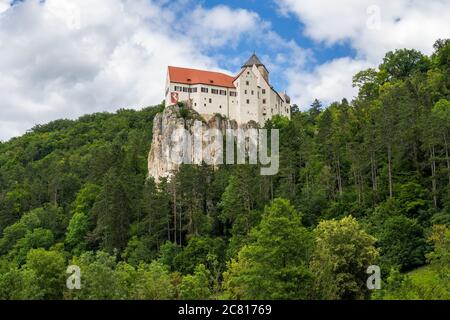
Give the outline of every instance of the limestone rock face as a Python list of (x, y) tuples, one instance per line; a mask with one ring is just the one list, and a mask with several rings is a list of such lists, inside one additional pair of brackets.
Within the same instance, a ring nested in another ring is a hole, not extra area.
[[(227, 129), (250, 128), (257, 128), (257, 123), (250, 123), (242, 126), (238, 126), (237, 122), (225, 119), (219, 115), (212, 116), (206, 120), (196, 112), (194, 110), (177, 106), (169, 106), (161, 113), (154, 118), (152, 143), (148, 158), (148, 167), (149, 177), (153, 177), (156, 183), (160, 182), (164, 178), (169, 178), (180, 168), (178, 162), (173, 160), (173, 156), (177, 151), (177, 139), (181, 139), (182, 134), (180, 132), (187, 132), (192, 136), (201, 129), (203, 133), (211, 129), (218, 129), (225, 136)], [(190, 163), (194, 164), (198, 163), (199, 153), (194, 151), (194, 142), (187, 148), (191, 148), (191, 152), (186, 153), (180, 152), (180, 157), (183, 157), (183, 163)], [(208, 142), (202, 141), (202, 146), (205, 147)], [(211, 158), (216, 155), (210, 154)]]

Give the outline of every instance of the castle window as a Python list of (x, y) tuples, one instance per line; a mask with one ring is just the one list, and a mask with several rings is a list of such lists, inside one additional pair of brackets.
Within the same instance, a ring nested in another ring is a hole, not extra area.
[(246, 81), (246, 85), (249, 86), (249, 81)]
[(208, 93), (209, 89), (208, 91), (208, 88), (202, 87), (201, 90), (202, 93)]
[(219, 108), (222, 109), (222, 106), (220, 104)]
[(246, 101), (247, 104), (250, 104), (250, 100), (248, 98)]
[(247, 94), (248, 92), (246, 89), (244, 93)]
[(252, 89), (251, 94), (252, 95), (254, 95), (254, 91)]
[(220, 90), (220, 95), (226, 95), (227, 94), (225, 90)]
[(230, 96), (235, 97), (237, 96), (237, 93), (233, 91), (231, 91), (230, 94)]
[(266, 94), (266, 89), (262, 89), (262, 94)]
[(212, 103), (212, 99), (210, 97), (209, 102), (210, 103)]
[(219, 92), (219, 90), (215, 89), (211, 89), (211, 93), (214, 94), (218, 94)]
[(197, 93), (198, 89), (196, 88), (191, 88), (191, 92), (193, 93)]
[(204, 107), (206, 107), (207, 106), (205, 102)]
[(266, 99), (263, 99), (263, 104), (266, 104)]
[(184, 89), (180, 86), (175, 86), (174, 89), (176, 91), (182, 92), (183, 90)]
[(183, 92), (189, 92), (190, 91), (189, 88), (185, 87), (183, 88)]

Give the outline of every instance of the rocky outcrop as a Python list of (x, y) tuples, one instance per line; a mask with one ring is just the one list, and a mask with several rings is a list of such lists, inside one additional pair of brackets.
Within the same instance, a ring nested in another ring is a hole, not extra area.
[[(162, 178), (170, 178), (179, 168), (177, 161), (173, 161), (173, 154), (177, 147), (177, 141), (182, 131), (187, 132), (193, 136), (200, 128), (204, 133), (210, 129), (217, 129), (221, 131), (224, 136), (227, 129), (250, 128), (248, 127), (256, 128), (258, 124), (252, 123), (242, 126), (238, 126), (237, 122), (226, 119), (219, 115), (212, 116), (210, 119), (206, 120), (192, 109), (176, 106), (165, 107), (165, 110), (154, 118), (152, 146), (148, 158), (148, 168), (149, 176), (154, 178), (155, 182), (160, 182)], [(184, 159), (183, 163), (197, 163), (198, 152), (191, 151), (187, 155), (188, 159)], [(209, 142), (202, 141), (203, 147)], [(194, 149), (194, 143), (189, 147)], [(212, 157), (216, 155), (211, 154)]]

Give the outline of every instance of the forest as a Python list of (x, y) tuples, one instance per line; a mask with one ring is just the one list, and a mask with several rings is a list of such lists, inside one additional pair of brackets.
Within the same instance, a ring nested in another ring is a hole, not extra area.
[[(387, 53), (379, 68), (364, 70), (354, 76), (354, 85), (360, 92), (352, 102), (345, 100), (325, 106), (317, 99), (307, 111), (294, 105), (291, 119), (277, 117), (265, 123), (267, 129), (280, 129), (280, 170), (276, 176), (261, 176), (257, 165), (225, 165), (216, 170), (207, 166), (183, 166), (173, 178), (157, 184), (147, 177), (147, 157), (152, 139), (153, 117), (164, 109), (164, 105), (145, 108), (139, 111), (122, 109), (114, 113), (99, 113), (83, 116), (76, 120), (59, 120), (36, 126), (22, 136), (0, 143), (0, 300), (92, 300), (128, 300), (285, 299), (289, 300), (450, 299), (450, 40), (437, 40), (431, 57), (407, 48)], [(382, 285), (381, 290), (368, 290), (366, 268), (375, 264), (381, 267)], [(72, 265), (79, 266), (81, 273), (81, 290), (67, 289), (67, 268)]]

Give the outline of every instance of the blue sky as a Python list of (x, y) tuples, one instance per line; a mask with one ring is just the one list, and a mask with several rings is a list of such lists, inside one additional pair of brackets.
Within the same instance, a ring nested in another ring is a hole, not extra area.
[[(315, 64), (320, 64), (338, 57), (355, 56), (355, 52), (348, 42), (339, 43), (329, 46), (314, 41), (303, 34), (305, 26), (292, 14), (284, 14), (280, 12), (279, 7), (275, 2), (269, 1), (245, 0), (231, 0), (227, 1), (213, 0), (204, 0), (199, 3), (209, 8), (226, 3), (227, 6), (234, 8), (243, 8), (252, 11), (257, 12), (261, 18), (271, 23), (273, 30), (288, 40), (292, 39), (298, 43), (301, 47), (312, 49), (314, 55), (315, 61), (307, 66), (314, 69)], [(263, 44), (255, 49), (258, 53), (269, 54), (271, 53), (266, 51)], [(242, 49), (251, 52), (253, 48), (245, 43), (238, 49)]]
[[(311, 55), (304, 67), (304, 71), (311, 71), (317, 66), (338, 58), (346, 57), (355, 58), (356, 52), (348, 41), (341, 41), (337, 43), (329, 44), (315, 41), (304, 34), (305, 25), (293, 13), (282, 13), (279, 6), (276, 2), (270, 1), (244, 0), (232, 0), (228, 1), (212, 0), (203, 0), (197, 2), (206, 8), (212, 8), (225, 4), (230, 8), (239, 9), (245, 9), (249, 11), (256, 12), (262, 20), (269, 22), (272, 30), (288, 41), (293, 41), (301, 47), (311, 51)], [(255, 43), (251, 41), (242, 41), (239, 46), (233, 49), (229, 49), (225, 54), (226, 57), (233, 57), (245, 55), (249, 56), (254, 51), (265, 60), (273, 60), (273, 56), (283, 50), (269, 48), (263, 43)], [(287, 81), (281, 73), (272, 75), (272, 82), (274, 86), (280, 90), (288, 85)], [(236, 65), (229, 65), (226, 58), (219, 60), (219, 64), (224, 68), (236, 68)], [(295, 56), (290, 58), (295, 60)], [(219, 49), (222, 53), (222, 48)]]
[(167, 65), (173, 65), (222, 71), (232, 74), (238, 72), (241, 65), (255, 51), (271, 72), (271, 82), (277, 90), (287, 92), (302, 109), (306, 109), (316, 97), (326, 105), (343, 98), (351, 99), (357, 94), (352, 85), (352, 76), (360, 70), (378, 66), (386, 52), (401, 48), (413, 48), (430, 55), (435, 40), (450, 37), (450, 1), (446, 0), (246, 0), (46, 0), (23, 0), (11, 5), (11, 0), (0, 0), (0, 141), (22, 134), (35, 125), (61, 118), (76, 118), (87, 113), (116, 110), (123, 107), (136, 109), (157, 104), (163, 99)]

